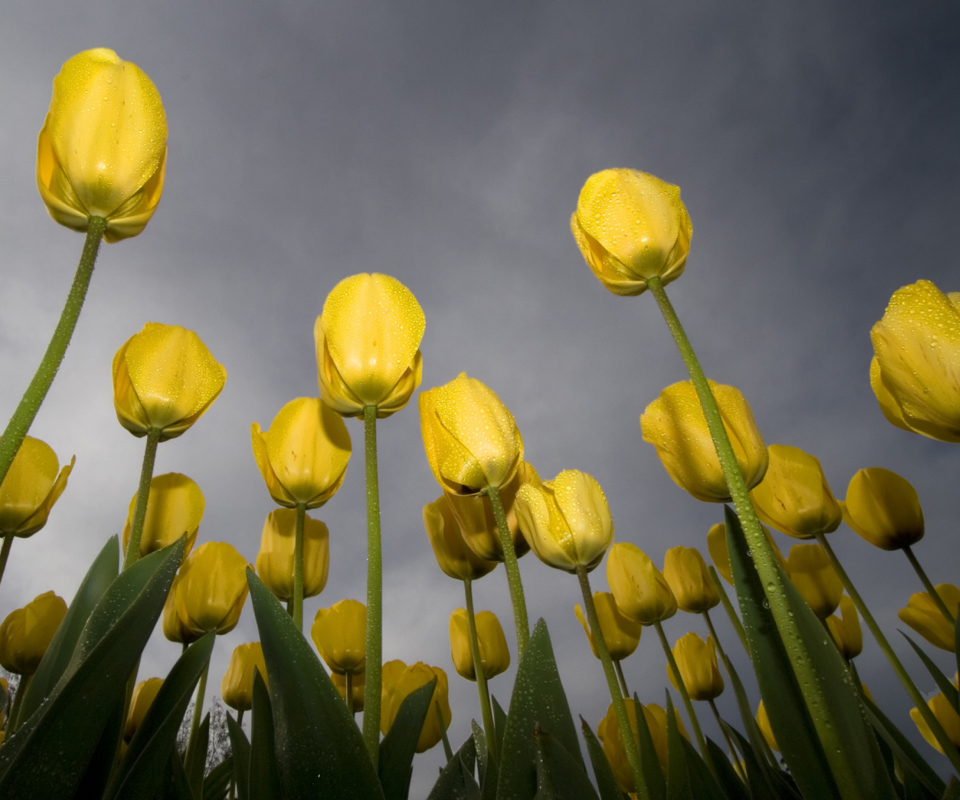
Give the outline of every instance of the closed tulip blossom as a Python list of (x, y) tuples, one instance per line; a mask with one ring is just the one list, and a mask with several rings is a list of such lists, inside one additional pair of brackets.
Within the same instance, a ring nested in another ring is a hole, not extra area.
[(252, 708), (253, 696), (254, 670), (258, 670), (265, 684), (269, 685), (263, 650), (260, 641), (238, 645), (233, 651), (228, 666), (221, 683), (221, 695), (225, 704), (237, 711), (247, 711)]
[(791, 581), (818, 618), (824, 620), (838, 608), (843, 592), (843, 585), (824, 550), (817, 544), (792, 546), (787, 558), (787, 572)]
[(112, 242), (140, 234), (155, 211), (163, 189), (166, 158), (167, 125), (161, 98), (150, 78), (135, 64), (121, 60), (113, 50), (98, 48), (81, 52), (68, 60), (54, 80), (51, 104), (39, 137), (36, 173), (37, 187), (52, 219), (79, 232), (87, 230), (90, 216), (106, 218), (105, 241)]
[[(960, 750), (960, 715), (943, 693), (939, 693), (928, 701), (928, 706), (946, 733), (954, 747)], [(944, 753), (943, 748), (920, 713), (918, 709), (914, 708), (910, 710), (911, 718), (928, 744), (939, 752)]]
[[(177, 473), (169, 473), (153, 477), (151, 481), (146, 515), (139, 550), (140, 557), (162, 549), (176, 542), (183, 536), (187, 537), (183, 558), (187, 557), (195, 543), (205, 508), (204, 497), (198, 485), (187, 476)], [(131, 500), (123, 532), (123, 549), (127, 550), (137, 499), (136, 493)]]
[(51, 590), (36, 597), (25, 606), (9, 613), (0, 625), (0, 665), (9, 672), (23, 676), (32, 675), (37, 669), (67, 611), (67, 604)]
[[(724, 523), (718, 523), (710, 527), (707, 534), (708, 550), (717, 572), (732, 586), (734, 585), (732, 570), (730, 563)], [(786, 572), (786, 562), (778, 546), (766, 526), (760, 526), (765, 535), (782, 569)]]
[[(920, 592), (912, 595), (907, 606), (898, 612), (899, 618), (933, 645), (946, 651), (955, 652), (956, 648), (954, 626), (948, 621), (927, 592)], [(939, 584), (934, 588), (950, 612), (956, 617), (960, 608), (960, 588), (950, 584)]]
[(649, 174), (630, 169), (609, 169), (591, 175), (583, 186), (570, 224), (574, 238), (589, 267), (605, 288), (617, 295), (638, 295), (646, 289), (648, 280), (657, 276), (665, 284), (677, 278), (684, 271), (692, 235), (692, 225), (686, 209), (680, 198), (680, 189)]
[(846, 498), (842, 508), (844, 521), (865, 540), (884, 550), (894, 550), (907, 547), (919, 541), (924, 536), (924, 519), (917, 492), (909, 482), (890, 470), (876, 467), (858, 470), (848, 485)]
[[(638, 623), (621, 613), (612, 594), (608, 592), (594, 592), (593, 597), (602, 635), (611, 657), (615, 661), (619, 661), (631, 655), (636, 649), (641, 638), (642, 626)], [(595, 657), (600, 658), (589, 624), (581, 607), (578, 603), (575, 607), (575, 615), (583, 627)]]
[[(612, 704), (598, 726), (597, 734), (621, 791), (629, 793), (636, 791), (633, 779), (624, 748), (623, 738)], [(656, 755), (662, 770), (666, 771), (668, 755), (667, 730), (667, 712), (657, 704), (640, 705), (650, 733)], [(635, 742), (638, 736), (636, 711), (638, 703), (631, 699), (625, 699), (627, 713)], [(680, 735), (689, 740), (689, 736), (679, 715), (674, 711)]]
[(382, 676), (381, 731), (385, 735), (389, 732), (404, 700), (413, 692), (436, 678), (437, 681), (421, 732), (414, 751), (421, 754), (436, 745), (442, 739), (442, 732), (449, 727), (452, 716), (448, 699), (448, 684), (446, 674), (441, 668), (429, 666), (421, 662), (408, 666), (399, 661), (384, 663)]
[[(640, 418), (643, 439), (654, 446), (667, 472), (677, 485), (689, 492), (696, 499), (707, 502), (729, 502), (732, 498), (694, 386), (691, 381), (682, 381), (666, 388), (646, 409)], [(767, 470), (768, 453), (749, 406), (737, 388), (708, 381), (748, 490), (761, 482)]]
[(818, 459), (797, 448), (775, 444), (769, 446), (769, 466), (763, 481), (751, 491), (750, 496), (757, 513), (762, 521), (779, 531), (795, 538), (806, 539), (834, 531), (842, 520), (841, 508), (831, 492)]
[(124, 728), (123, 736), (125, 741), (129, 743), (141, 725), (146, 714), (164, 683), (161, 678), (155, 677), (141, 681), (134, 687), (130, 702), (130, 706)]
[(885, 417), (897, 427), (945, 442), (960, 442), (960, 340), (960, 292), (944, 293), (930, 281), (922, 280), (897, 290), (891, 298), (883, 317), (870, 331), (875, 354), (870, 369), (870, 382)]
[[(691, 700), (707, 701), (712, 700), (721, 694), (724, 688), (724, 683), (718, 667), (715, 645), (711, 636), (705, 642), (696, 634), (691, 632), (680, 638), (673, 647), (673, 654), (678, 666), (680, 674)], [(677, 682), (672, 670), (668, 664), (667, 671), (672, 686), (677, 687)]]
[(423, 519), (426, 532), (438, 564), (443, 572), (450, 577), (460, 581), (475, 580), (489, 573), (497, 566), (497, 562), (484, 559), (476, 555), (464, 540), (460, 524), (455, 517), (448, 501), (449, 495), (442, 495), (437, 500), (423, 507)]
[(366, 629), (367, 615), (365, 605), (352, 599), (344, 599), (327, 609), (322, 608), (317, 611), (311, 631), (311, 636), (322, 658), (332, 672), (340, 674), (350, 673), (361, 673), (365, 670), (366, 660)]
[(317, 319), (314, 330), (321, 396), (326, 404), (342, 415), (362, 417), (366, 406), (375, 406), (380, 419), (389, 416), (405, 406), (422, 379), (422, 358), (419, 347), (425, 328), (424, 314), (413, 293), (395, 278), (380, 274), (359, 274), (341, 280), (325, 300), (322, 314)]
[(697, 549), (678, 546), (668, 550), (665, 555), (663, 575), (675, 596), (679, 609), (691, 613), (702, 613), (719, 604), (720, 598), (710, 578), (702, 555)]
[(26, 435), (0, 488), (0, 536), (29, 537), (44, 527), (52, 508), (66, 487), (67, 481), (74, 465), (75, 459), (61, 469), (56, 455), (50, 446), (40, 440)]
[(652, 625), (671, 617), (677, 612), (677, 601), (666, 580), (647, 555), (633, 544), (620, 542), (611, 546), (607, 560), (607, 580), (618, 607), (623, 614), (643, 625)]
[[(506, 671), (510, 665), (510, 655), (503, 629), (496, 615), (490, 611), (478, 611), (475, 616), (482, 671), (484, 678), (488, 680)], [(476, 682), (477, 678), (472, 655), (469, 634), (469, 626), (466, 609), (460, 608), (452, 612), (449, 621), (449, 631), (452, 661), (458, 674), (468, 680)]]
[(180, 436), (206, 412), (222, 390), (227, 377), (226, 369), (217, 362), (197, 334), (181, 327), (148, 322), (141, 331), (130, 338), (117, 352), (113, 361), (114, 406), (120, 424), (137, 437), (146, 436), (152, 430), (159, 431), (159, 442)]
[[(256, 561), (257, 574), (274, 595), (284, 602), (291, 600), (294, 594), (294, 568), (296, 509), (280, 508), (273, 511), (267, 516), (262, 533), (260, 548)], [(329, 567), (329, 534), (327, 525), (306, 515), (304, 522), (303, 553), (304, 597), (312, 597), (321, 593), (326, 585)]]
[(858, 614), (853, 601), (847, 595), (841, 597), (839, 608), (842, 616), (831, 615), (825, 620), (833, 640), (844, 659), (848, 660), (862, 653), (863, 643), (862, 631)]

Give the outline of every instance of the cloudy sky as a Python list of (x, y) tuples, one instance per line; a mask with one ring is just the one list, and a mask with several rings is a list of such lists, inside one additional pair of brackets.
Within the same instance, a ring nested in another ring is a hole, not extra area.
[[(110, 360), (118, 347), (149, 320), (195, 329), (230, 374), (223, 394), (191, 432), (160, 447), (156, 472), (182, 471), (200, 483), (208, 504), (199, 539), (229, 541), (254, 562), (264, 517), (273, 507), (250, 453), (250, 422), (267, 426), (285, 401), (318, 393), (312, 329), (327, 294), (342, 277), (367, 270), (393, 274), (415, 293), (426, 314), (423, 388), (446, 383), (463, 370), (494, 388), (519, 421), (530, 460), (544, 478), (571, 467), (593, 474), (607, 491), (619, 540), (634, 542), (659, 563), (671, 545), (705, 547), (705, 532), (722, 510), (693, 500), (673, 484), (640, 434), (637, 415), (664, 387), (686, 376), (652, 297), (618, 298), (603, 289), (582, 261), (567, 227), (581, 186), (591, 173), (614, 165), (642, 169), (680, 186), (695, 230), (686, 274), (668, 289), (710, 376), (745, 392), (767, 442), (796, 445), (819, 457), (838, 497), (857, 468), (884, 465), (914, 482), (924, 506), (928, 535), (916, 550), (935, 582), (959, 580), (957, 448), (897, 430), (884, 421), (868, 383), (869, 332), (896, 288), (921, 278), (957, 290), (960, 15), (947, 3), (784, 4), (499, 2), (156, 2), (7, 0), (0, 29), (0, 375), (0, 419), (9, 417), (44, 350), (72, 278), (83, 238), (49, 220), (34, 185), (35, 146), (59, 66), (78, 50), (108, 46), (149, 73), (162, 95), (170, 129), (167, 179), (160, 208), (142, 236), (103, 248), (70, 352), (31, 433), (78, 464), (45, 530), (15, 544), (0, 590), (0, 615), (51, 588), (69, 600), (105, 538), (120, 532), (137, 481), (143, 445), (117, 424), (111, 401)], [(477, 710), (474, 688), (452, 672), (446, 618), (462, 601), (461, 587), (438, 570), (423, 531), (420, 508), (440, 494), (424, 459), (415, 404), (379, 425), (385, 579), (385, 657), (428, 661), (450, 673), (454, 747), (466, 737)], [(609, 703), (603, 676), (573, 615), (578, 583), (530, 557), (520, 562), (532, 618), (547, 617), (572, 708), (595, 726)], [(331, 575), (323, 595), (307, 602), (305, 618), (344, 597), (365, 598), (362, 425), (349, 422), (356, 452), (341, 492), (316, 515), (330, 525)], [(925, 690), (934, 688), (898, 634), (896, 611), (920, 585), (902, 557), (877, 551), (843, 526), (831, 539), (857, 584)], [(868, 635), (858, 669), (882, 706), (916, 741), (907, 698)], [(644, 702), (662, 702), (665, 665), (649, 632), (624, 670)], [(500, 569), (476, 585), (478, 607), (498, 611), (512, 641), (506, 579)], [(218, 640), (210, 685), (216, 688), (233, 646), (257, 637), (249, 608), (235, 631)], [(165, 674), (180, 651), (157, 632), (143, 660), (142, 675)], [(439, 748), (417, 761), (412, 796), (425, 796), (441, 758)], [(703, 624), (682, 614), (666, 625), (671, 640)], [(500, 677), (491, 689), (506, 705), (511, 678)], [(735, 718), (733, 698), (723, 695), (720, 711)], [(607, 588), (602, 567), (593, 574), (595, 589)]]

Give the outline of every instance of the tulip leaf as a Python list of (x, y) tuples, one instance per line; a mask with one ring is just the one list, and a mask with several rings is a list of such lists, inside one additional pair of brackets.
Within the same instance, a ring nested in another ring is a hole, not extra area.
[(110, 700), (122, 691), (159, 617), (182, 555), (184, 544), (182, 539), (177, 543), (139, 560), (115, 579), (90, 614), (64, 673), (45, 702), (0, 749), (0, 797), (71, 797), (84, 774), (114, 707)]
[(228, 713), (226, 718), (231, 744), (234, 779), (236, 784), (238, 800), (248, 800), (249, 796), (248, 781), (251, 746), (240, 724)]
[(192, 753), (188, 743), (188, 750), (185, 764), (185, 768), (191, 790), (195, 796), (201, 795), (209, 741), (209, 714), (205, 715), (196, 732), (196, 740), (193, 744)]
[(641, 713), (636, 714), (638, 746), (640, 755), (641, 769), (651, 800), (666, 800), (666, 782), (660, 762), (657, 756), (651, 732), (637, 694), (635, 692), (634, 697), (635, 710)]
[[(253, 571), (248, 568), (247, 577), (269, 678), (269, 689), (274, 725), (276, 760), (285, 795), (292, 797), (335, 797), (339, 800), (371, 800), (383, 797), (378, 778), (354, 719), (313, 650), (285, 610)], [(302, 769), (307, 763), (324, 765), (322, 769)]]
[(284, 796), (276, 756), (274, 724), (269, 692), (259, 670), (255, 668), (252, 697), (252, 727), (250, 747), (249, 768), (247, 785), (249, 798), (259, 800), (282, 800)]
[(949, 678), (942, 672), (932, 660), (913, 640), (909, 635), (901, 631), (901, 633), (911, 646), (919, 657), (939, 688), (955, 711), (960, 712), (960, 694)]
[(104, 796), (104, 800), (122, 797), (126, 800), (151, 800), (170, 762), (170, 755), (175, 747), (177, 733), (203, 669), (209, 661), (215, 641), (215, 632), (210, 632), (189, 647), (172, 667), (136, 732)]
[(750, 793), (725, 753), (713, 740), (708, 737), (706, 743), (715, 771), (716, 778), (727, 800), (751, 800)]
[(220, 800), (226, 797), (234, 771), (232, 757), (228, 756), (209, 772), (203, 782), (202, 800)]
[(23, 699), (20, 714), (22, 720), (29, 718), (51, 692), (66, 668), (84, 626), (91, 612), (118, 574), (119, 568), (119, 548), (117, 536), (109, 539), (91, 565), (82, 581), (27, 690)]
[(670, 694), (666, 692), (666, 703), (668, 760), (667, 789), (667, 800), (726, 800), (724, 793), (700, 756), (680, 733), (674, 708)]
[(474, 778), (474, 766), (476, 758), (476, 744), (474, 738), (470, 736), (455, 755), (442, 770), (438, 780), (428, 796), (427, 800), (480, 800), (481, 796), (480, 788)]
[(537, 789), (535, 800), (599, 800), (598, 794), (590, 782), (582, 763), (572, 758), (570, 754), (557, 739), (537, 725), (534, 731), (534, 737), (536, 753)]
[(723, 721), (724, 729), (742, 755), (747, 778), (747, 784), (751, 797), (755, 800), (801, 800), (799, 794), (795, 792), (789, 784), (782, 780), (777, 782), (775, 777), (770, 781), (771, 774), (777, 774), (764, 760), (762, 756), (757, 755), (754, 749), (746, 739), (732, 726)]
[(126, 688), (122, 687), (115, 695), (111, 712), (100, 736), (97, 746), (90, 759), (86, 770), (77, 787), (76, 796), (81, 798), (94, 797), (98, 798), (102, 796), (109, 780), (119, 749), (125, 721), (124, 712), (125, 712)]
[(182, 760), (175, 747), (170, 755), (169, 768), (165, 785), (164, 800), (196, 800), (190, 787)]
[(576, 732), (558, 672), (546, 623), (541, 618), (536, 625), (518, 666), (502, 744), (497, 796), (498, 800), (533, 800), (537, 790), (535, 728), (537, 724), (553, 735), (570, 754), (570, 758), (583, 768), (583, 763)]
[(587, 746), (588, 754), (590, 758), (601, 800), (622, 800), (623, 796), (601, 744), (586, 721), (581, 716), (581, 731)]
[(498, 777), (498, 770), (496, 761), (489, 749), (483, 729), (478, 725), (476, 721), (472, 719), (471, 724), (477, 759), (477, 768), (480, 780), (482, 800), (495, 800)]
[(436, 678), (414, 691), (404, 699), (389, 731), (380, 744), (378, 767), (380, 782), (385, 800), (407, 800), (412, 772), (412, 765), (416, 747), (423, 728), (437, 682)]
[(951, 776), (949, 784), (945, 790), (941, 800), (960, 800), (960, 780), (955, 776)]
[(494, 754), (498, 763), (502, 752), (502, 745), (504, 733), (506, 729), (507, 715), (495, 697), (491, 695), (494, 721), (494, 736), (496, 740), (494, 744)]

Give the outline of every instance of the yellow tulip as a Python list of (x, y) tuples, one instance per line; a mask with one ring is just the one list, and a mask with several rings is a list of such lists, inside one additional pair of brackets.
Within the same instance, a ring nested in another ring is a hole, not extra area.
[(750, 496), (757, 513), (761, 520), (784, 534), (801, 539), (813, 538), (816, 534), (834, 531), (842, 520), (841, 508), (831, 492), (818, 459), (797, 448), (775, 444), (769, 446), (769, 466), (764, 480), (750, 492)]
[[(912, 595), (907, 606), (898, 612), (899, 618), (935, 646), (954, 653), (956, 646), (953, 625), (949, 623), (927, 592), (920, 592)], [(956, 617), (960, 611), (960, 588), (950, 584), (938, 584), (935, 589), (949, 611)]]
[[(618, 608), (611, 592), (594, 592), (593, 597), (602, 636), (612, 659), (619, 661), (631, 655), (636, 649), (641, 638), (642, 626), (624, 615)], [(587, 636), (594, 656), (599, 658), (594, 639), (587, 619), (580, 605), (578, 603), (575, 607), (575, 615), (582, 625)]]
[(598, 566), (614, 538), (613, 521), (604, 492), (597, 481), (588, 474), (575, 470), (564, 470), (553, 480), (537, 485), (528, 483), (519, 488), (515, 504), (518, 521), (532, 550), (542, 561), (550, 566), (574, 573), (581, 567), (588, 572)]
[[(365, 673), (363, 672), (352, 674), (352, 703), (351, 712), (364, 711)], [(341, 697), (346, 701), (346, 675), (333, 672), (330, 675), (331, 680)]]
[(444, 494), (435, 501), (423, 506), (423, 519), (426, 532), (438, 564), (443, 572), (450, 577), (462, 581), (478, 579), (492, 571), (497, 565), (497, 561), (490, 561), (479, 557), (466, 544), (462, 535), (460, 524), (455, 517), (448, 501), (449, 495)]
[(590, 176), (581, 190), (576, 210), (571, 219), (571, 230), (581, 252), (593, 273), (610, 292), (623, 296), (637, 295), (645, 291), (649, 279), (659, 277), (664, 284), (676, 279), (684, 270), (692, 236), (692, 225), (686, 209), (680, 198), (680, 189), (649, 174), (630, 169), (608, 169)]
[[(503, 630), (496, 615), (490, 611), (476, 612), (475, 619), (483, 675), (488, 680), (506, 671), (510, 665), (510, 654)], [(476, 674), (473, 661), (469, 633), (469, 624), (466, 609), (460, 608), (452, 612), (449, 621), (449, 631), (452, 660), (457, 673), (467, 680), (476, 681)]]
[(761, 733), (769, 746), (773, 750), (779, 752), (779, 748), (775, 739), (763, 701), (761, 700), (757, 709), (756, 720)]
[(195, 549), (183, 563), (167, 597), (162, 616), (163, 634), (170, 640), (189, 644), (199, 639), (210, 630), (220, 634), (227, 633), (236, 626), (248, 593), (246, 570), (249, 565), (231, 544), (218, 542), (207, 542)]
[(892, 471), (876, 467), (859, 470), (850, 481), (842, 508), (844, 521), (863, 538), (872, 544), (885, 550), (894, 550), (909, 546), (919, 541), (924, 536), (924, 518), (916, 491), (909, 482)]
[(251, 425), (251, 434), (254, 456), (272, 499), (281, 506), (294, 508), (300, 503), (305, 504), (307, 509), (320, 507), (336, 493), (343, 481), (351, 452), (350, 438), (342, 418), (317, 398), (299, 398), (287, 403), (275, 417), (269, 430), (262, 432), (257, 422)]
[(146, 436), (151, 429), (160, 430), (160, 442), (180, 436), (204, 414), (223, 389), (227, 376), (225, 368), (217, 362), (197, 334), (181, 327), (148, 322), (141, 331), (130, 338), (116, 353), (113, 362), (114, 404), (119, 423), (137, 437)]
[(237, 711), (246, 711), (252, 708), (253, 697), (254, 669), (258, 670), (265, 684), (269, 685), (262, 646), (259, 641), (239, 645), (233, 650), (228, 666), (221, 683), (221, 695), (226, 705)]
[(67, 611), (67, 604), (51, 590), (36, 597), (25, 606), (10, 613), (0, 625), (0, 665), (9, 672), (25, 676), (32, 675), (37, 669)]
[[(707, 502), (730, 502), (731, 496), (696, 391), (691, 381), (682, 381), (665, 388), (656, 400), (649, 404), (640, 418), (643, 439), (654, 446), (667, 472), (677, 485), (699, 500)], [(748, 488), (756, 486), (763, 478), (768, 466), (767, 450), (746, 400), (738, 389), (709, 381), (740, 469)]]
[[(283, 601), (292, 600), (294, 593), (294, 572), (296, 509), (280, 508), (273, 511), (267, 516), (262, 533), (260, 549), (256, 561), (257, 574), (274, 595)], [(308, 598), (320, 594), (326, 585), (329, 566), (328, 528), (324, 523), (306, 515), (304, 521), (303, 554), (303, 597)]]
[[(183, 535), (187, 536), (183, 558), (187, 557), (195, 543), (205, 508), (205, 501), (199, 486), (187, 476), (175, 472), (153, 477), (150, 485), (147, 509), (139, 551), (141, 557), (174, 543)], [(123, 532), (123, 550), (128, 547), (137, 498), (136, 493), (131, 500)]]
[(0, 536), (12, 535), (20, 537), (29, 537), (44, 527), (52, 508), (66, 487), (67, 481), (75, 462), (75, 458), (60, 471), (57, 455), (48, 445), (40, 440), (26, 435), (0, 488)]
[[(714, 565), (721, 576), (733, 587), (734, 583), (727, 545), (725, 527), (724, 523), (718, 523), (710, 527), (707, 535), (708, 549)], [(786, 572), (786, 562), (778, 546), (767, 528), (761, 525), (763, 531), (775, 554), (782, 569)]]
[(137, 683), (133, 690), (123, 735), (125, 741), (129, 742), (141, 725), (147, 712), (154, 701), (163, 683), (162, 678), (154, 677)]
[(839, 618), (834, 614), (828, 617), (826, 623), (832, 637), (840, 652), (846, 660), (856, 657), (862, 652), (863, 644), (862, 631), (857, 611), (852, 600), (848, 596), (842, 595), (839, 606), (841, 614)]
[(914, 284), (900, 288), (893, 294), (882, 319), (872, 327), (871, 336), (875, 354), (870, 371), (871, 384), (885, 416), (894, 425), (944, 442), (960, 442), (960, 371), (956, 366), (960, 361), (960, 293), (945, 294), (929, 281), (921, 280)]
[[(673, 654), (685, 686), (691, 699), (701, 701), (713, 700), (721, 694), (724, 688), (724, 682), (718, 666), (714, 640), (711, 636), (705, 641), (696, 634), (691, 632), (680, 638), (673, 647)], [(668, 663), (667, 671), (671, 684), (679, 690), (673, 671)]]
[(489, 487), (499, 488), (509, 483), (516, 473), (523, 458), (523, 442), (513, 416), (493, 391), (479, 381), (462, 374), (448, 384), (422, 392), (419, 397), (421, 429), (427, 460), (436, 480), (446, 492), (453, 494), (478, 494)]
[[(597, 733), (618, 784), (622, 791), (630, 793), (635, 791), (632, 773), (626, 756), (622, 735), (613, 705), (611, 704), (604, 719), (599, 724)], [(667, 770), (667, 720), (666, 711), (657, 704), (641, 705), (657, 758), (663, 770)], [(637, 731), (636, 702), (626, 697), (624, 701), (635, 742), (637, 739)], [(681, 735), (689, 740), (687, 732), (680, 717), (675, 710), (674, 715)]]
[(703, 557), (697, 549), (678, 546), (668, 550), (665, 555), (663, 575), (675, 596), (679, 609), (691, 613), (701, 613), (719, 604), (720, 600), (719, 595), (710, 578)]
[[(929, 708), (943, 728), (954, 747), (960, 750), (960, 716), (943, 693), (939, 693), (928, 701)], [(926, 741), (939, 752), (944, 753), (943, 749), (917, 708), (913, 708), (909, 711), (911, 718)]]
[(616, 543), (610, 549), (607, 561), (607, 580), (620, 611), (628, 617), (643, 625), (650, 625), (672, 617), (677, 611), (677, 601), (666, 580), (650, 559), (641, 550), (631, 543)]
[(796, 545), (791, 548), (786, 561), (789, 578), (818, 618), (826, 619), (838, 608), (843, 592), (843, 586), (827, 555), (818, 543), (808, 545)]
[(412, 292), (395, 278), (377, 273), (355, 275), (341, 280), (326, 299), (321, 316), (317, 318), (314, 330), (321, 398), (340, 415), (362, 417), (366, 406), (376, 406), (378, 417), (384, 418), (404, 408), (422, 379), (422, 358), (419, 347), (425, 328), (424, 314)]
[(360, 672), (365, 671), (367, 610), (365, 605), (352, 599), (346, 599), (338, 602), (328, 609), (318, 609), (311, 630), (311, 636), (323, 660), (333, 673)]
[(166, 159), (167, 125), (161, 97), (148, 76), (136, 65), (121, 60), (113, 50), (98, 48), (79, 53), (68, 60), (54, 80), (52, 101), (38, 140), (36, 177), (38, 189), (52, 219), (74, 230), (86, 231), (91, 215), (108, 220), (104, 239), (111, 243), (140, 233), (154, 213), (162, 192)]
[[(415, 749), (416, 753), (422, 753), (436, 745), (442, 739), (442, 730), (448, 729), (452, 716), (448, 699), (448, 684), (445, 671), (437, 667), (431, 667), (421, 662), (408, 666), (399, 661), (389, 662), (382, 667), (381, 731), (385, 736), (391, 728), (402, 703), (412, 692), (436, 679), (437, 681), (429, 708)], [(438, 707), (443, 721), (443, 729), (441, 730), (437, 712)]]

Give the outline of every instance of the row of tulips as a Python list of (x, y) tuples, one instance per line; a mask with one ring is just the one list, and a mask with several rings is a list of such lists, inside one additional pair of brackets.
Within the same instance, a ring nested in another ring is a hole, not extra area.
[[(115, 409), (121, 425), (146, 442), (139, 486), (130, 506), (121, 549), (112, 539), (96, 557), (70, 606), (51, 592), (9, 615), (0, 629), (0, 665), (21, 675), (0, 744), (0, 792), (5, 797), (269, 797), (407, 798), (414, 755), (442, 742), (448, 758), (430, 798), (676, 798), (959, 798), (960, 780), (947, 784), (862, 688), (853, 660), (862, 648), (862, 617), (912, 699), (917, 727), (960, 775), (960, 691), (920, 646), (910, 641), (940, 693), (928, 704), (864, 603), (826, 537), (843, 521), (879, 548), (903, 550), (927, 591), (913, 596), (900, 617), (933, 645), (956, 652), (959, 589), (931, 584), (911, 548), (924, 534), (916, 491), (895, 473), (871, 467), (854, 475), (842, 504), (833, 497), (818, 460), (794, 447), (766, 444), (740, 391), (707, 380), (664, 287), (685, 269), (693, 229), (678, 188), (634, 170), (606, 170), (588, 178), (570, 223), (574, 238), (595, 277), (615, 295), (653, 294), (692, 378), (666, 389), (640, 416), (641, 429), (675, 482), (698, 500), (724, 504), (724, 519), (706, 536), (714, 570), (695, 549), (673, 548), (661, 572), (636, 544), (614, 541), (613, 517), (604, 491), (592, 476), (570, 468), (545, 481), (528, 461), (516, 420), (491, 388), (465, 375), (418, 395), (425, 456), (442, 494), (423, 510), (424, 526), (441, 571), (463, 584), (465, 605), (450, 616), (451, 655), (458, 674), (476, 682), (482, 722), (455, 753), (445, 735), (452, 716), (443, 669), (382, 659), (382, 576), (377, 423), (405, 408), (421, 381), (424, 314), (411, 291), (389, 275), (358, 275), (342, 280), (328, 296), (314, 329), (320, 397), (287, 402), (266, 430), (251, 425), (252, 454), (277, 509), (266, 520), (255, 570), (230, 544), (196, 541), (205, 503), (197, 485), (183, 474), (152, 475), (158, 444), (184, 434), (208, 411), (225, 385), (226, 372), (193, 331), (150, 322), (119, 349), (113, 363)], [(38, 146), (37, 183), (52, 218), (87, 235), (77, 277), (47, 354), (0, 440), (0, 577), (14, 540), (40, 531), (71, 474), (47, 445), (26, 435), (72, 336), (100, 245), (137, 235), (148, 222), (163, 192), (167, 127), (159, 94), (145, 73), (107, 49), (79, 53), (60, 72)], [(960, 298), (923, 281), (897, 291), (875, 330), (871, 383), (886, 418), (898, 427), (943, 441), (960, 442)], [(547, 565), (577, 576), (583, 603), (575, 609), (606, 677), (612, 705), (597, 729), (581, 728), (594, 779), (589, 778), (544, 621), (530, 627), (518, 558), (530, 550)], [(366, 604), (347, 599), (317, 613), (308, 638), (303, 633), (303, 599), (322, 592), (328, 571), (327, 528), (306, 513), (329, 502), (342, 484), (353, 448), (344, 417), (363, 420), (368, 533)], [(210, 721), (202, 713), (214, 637), (235, 627), (249, 594), (262, 641), (237, 647), (222, 683), (233, 754), (205, 776)], [(495, 615), (474, 609), (472, 585), (503, 562), (513, 611), (518, 669), (507, 711), (490, 696), (486, 683), (511, 665), (508, 641)], [(654, 627), (666, 659), (668, 681), (684, 705), (685, 725), (668, 689), (663, 707), (631, 695), (621, 662), (637, 649), (643, 627)], [(708, 613), (721, 603), (751, 662), (763, 701), (756, 712)], [(136, 682), (140, 655), (157, 622), (184, 651), (166, 678)], [(703, 616), (710, 637), (689, 633), (670, 645), (662, 624), (679, 610)], [(730, 754), (704, 735), (693, 703), (708, 703)], [(740, 728), (721, 718), (714, 701), (728, 684), (736, 697)], [(785, 535), (809, 541), (784, 556), (761, 521)], [(186, 752), (175, 749), (175, 736), (196, 689)], [(593, 592), (588, 575), (605, 561), (609, 592)], [(738, 614), (716, 573), (736, 589)]]

